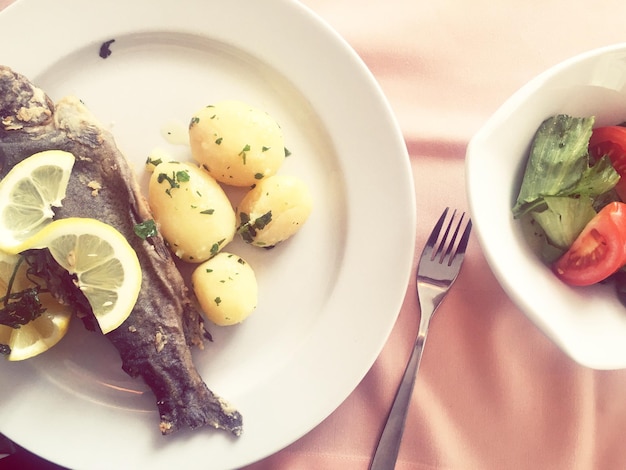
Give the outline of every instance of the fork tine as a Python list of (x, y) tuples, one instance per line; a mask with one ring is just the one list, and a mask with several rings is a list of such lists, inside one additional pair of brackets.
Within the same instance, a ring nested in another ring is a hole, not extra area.
[(429, 258), (432, 260), (436, 255), (437, 251), (433, 251), (436, 245), (448, 212), (450, 207), (446, 207), (433, 229), (423, 249), (422, 253), (421, 258)]
[(461, 239), (458, 246), (457, 251), (458, 254), (464, 254), (466, 250), (468, 243), (472, 227), (472, 223), (471, 218), (468, 222)]
[(469, 239), (471, 230), (471, 219), (467, 219), (467, 224), (459, 239), (464, 220), (466, 220), (466, 212), (461, 213), (460, 218), (455, 226), (455, 219), (457, 219), (457, 209), (453, 210), (450, 220), (446, 222), (450, 208), (446, 207), (440, 217), (433, 229), (424, 247), (421, 257), (422, 259), (433, 261), (437, 258), (437, 262), (451, 266), (456, 257), (465, 253)]
[[(456, 216), (456, 209), (454, 211), (448, 225), (441, 242), (441, 247), (439, 251), (441, 251), (441, 256), (439, 262), (443, 263), (445, 258), (450, 254), (454, 246), (454, 244), (458, 235), (459, 229), (465, 215), (465, 213), (462, 214), (460, 219), (455, 229), (452, 237), (450, 241), (448, 242), (448, 236), (453, 223)], [(446, 249), (444, 250), (446, 243), (448, 243)]]
[[(453, 235), (448, 245), (446, 252), (441, 257), (440, 262), (443, 263), (447, 256), (448, 258), (447, 266), (451, 266), (453, 260), (457, 254), (463, 254), (465, 251), (469, 237), (469, 231), (471, 231), (471, 220), (468, 221), (469, 230), (467, 226), (460, 239), (458, 245), (455, 246), (460, 231), (464, 220), (466, 215), (465, 212), (463, 212), (457, 224)], [(465, 246), (462, 247), (462, 244), (465, 237)], [(454, 214), (453, 218), (450, 222), (451, 226), (454, 219)]]
[[(451, 255), (448, 261), (448, 266), (451, 266), (455, 261), (461, 263), (466, 250), (468, 244), (471, 231), (472, 225), (471, 219), (468, 219), (466, 226), (455, 250)], [(459, 230), (460, 230), (463, 218), (462, 216), (457, 227), (457, 234)]]

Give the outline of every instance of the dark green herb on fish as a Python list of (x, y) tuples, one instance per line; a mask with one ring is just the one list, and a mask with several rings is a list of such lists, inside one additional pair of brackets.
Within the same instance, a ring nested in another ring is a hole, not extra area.
[(18, 328), (39, 317), (46, 310), (43, 306), (39, 298), (39, 287), (31, 287), (19, 292), (13, 293), (4, 297), (2, 308), (0, 308), (0, 324), (14, 328)]
[(145, 240), (150, 237), (153, 237), (157, 235), (157, 227), (155, 222), (153, 219), (149, 219), (134, 225), (134, 233), (142, 239)]

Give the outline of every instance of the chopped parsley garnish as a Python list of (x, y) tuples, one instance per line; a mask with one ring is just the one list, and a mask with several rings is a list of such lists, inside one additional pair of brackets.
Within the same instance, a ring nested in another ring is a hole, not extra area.
[(200, 120), (199, 117), (195, 116), (191, 118), (189, 126), (190, 129), (195, 125), (199, 123)]
[(164, 173), (160, 173), (157, 178), (157, 182), (160, 184), (166, 181), (170, 184), (170, 188), (166, 189), (166, 193), (171, 197), (171, 189), (180, 188), (180, 182), (189, 182), (190, 176), (188, 170), (182, 170), (178, 171), (172, 172), (172, 177)]
[(152, 218), (143, 222), (139, 223), (134, 226), (134, 233), (142, 239), (145, 240), (150, 237), (157, 236), (157, 227), (155, 222)]
[(211, 256), (213, 256), (219, 252), (220, 246), (224, 243), (225, 239), (223, 239), (213, 244), (210, 250)]
[(291, 152), (285, 147), (284, 149), (285, 157), (289, 157), (291, 154)]
[(204, 214), (210, 215), (214, 214), (215, 210), (213, 209), (206, 209), (208, 210), (204, 210), (199, 213)]
[(221, 145), (223, 139), (224, 138), (220, 137), (219, 138), (215, 140), (215, 144), (220, 145)]
[(268, 212), (259, 217), (254, 220), (251, 220), (249, 214), (241, 212), (240, 217), (241, 223), (237, 230), (237, 232), (241, 235), (243, 240), (247, 243), (253, 243), (258, 230), (264, 229), (272, 220), (272, 212), (268, 210)]
[(110, 47), (115, 41), (115, 39), (111, 39), (106, 41), (101, 44), (99, 52), (99, 56), (103, 59), (105, 59), (109, 57), (112, 53)]
[(187, 169), (182, 171), (177, 171), (176, 174), (176, 178), (177, 178), (179, 182), (188, 182), (190, 179), (190, 175)]
[(146, 165), (150, 165), (155, 167), (162, 163), (163, 162), (161, 158), (159, 158), (153, 159), (152, 157), (148, 156), (146, 161)]
[(244, 166), (246, 163), (246, 156), (248, 151), (249, 153), (250, 149), (250, 145), (246, 144), (242, 150), (238, 155), (242, 157)]

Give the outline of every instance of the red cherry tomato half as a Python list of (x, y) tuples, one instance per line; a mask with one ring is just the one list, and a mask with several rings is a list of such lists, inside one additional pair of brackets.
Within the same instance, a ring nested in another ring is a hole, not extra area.
[(615, 188), (620, 198), (626, 202), (626, 127), (618, 126), (605, 126), (593, 130), (589, 145), (589, 154), (596, 159), (608, 155), (614, 168), (621, 177)]
[(626, 262), (626, 203), (614, 202), (604, 207), (586, 226), (565, 254), (553, 264), (553, 271), (561, 280), (570, 285), (583, 286), (595, 284), (607, 278), (623, 266)]

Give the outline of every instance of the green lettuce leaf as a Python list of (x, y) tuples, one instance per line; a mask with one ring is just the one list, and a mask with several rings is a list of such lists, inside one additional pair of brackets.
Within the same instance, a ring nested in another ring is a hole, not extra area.
[(533, 244), (546, 259), (568, 249), (586, 225), (605, 204), (616, 199), (615, 186), (621, 178), (606, 155), (592, 163), (587, 150), (595, 118), (580, 118), (563, 115), (558, 115), (544, 121), (539, 128), (531, 145), (530, 153), (519, 194), (513, 210), (514, 217), (520, 219), (527, 228), (525, 234), (531, 233)]
[[(588, 151), (588, 145), (594, 122), (594, 117), (580, 118), (563, 115), (557, 115), (544, 121), (537, 131), (533, 140), (528, 161), (517, 200), (512, 212), (516, 218), (530, 211), (545, 205), (544, 197), (554, 196), (574, 195), (582, 178), (590, 170)], [(592, 189), (586, 181), (582, 187), (587, 191)], [(593, 178), (589, 175), (588, 182), (597, 182), (597, 178)]]
[(540, 225), (551, 243), (560, 249), (567, 250), (590, 220), (596, 215), (593, 205), (593, 200), (588, 197), (573, 198), (571, 197), (546, 197), (544, 200), (547, 206), (546, 210), (539, 212), (533, 212), (532, 216), (536, 222)]
[(614, 168), (609, 157), (605, 155), (595, 163), (592, 167), (588, 167), (582, 174), (580, 179), (574, 187), (565, 190), (559, 195), (564, 196), (575, 196), (573, 197), (584, 196), (594, 198), (612, 190), (620, 179), (620, 176)]

